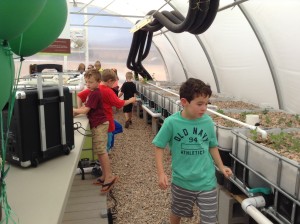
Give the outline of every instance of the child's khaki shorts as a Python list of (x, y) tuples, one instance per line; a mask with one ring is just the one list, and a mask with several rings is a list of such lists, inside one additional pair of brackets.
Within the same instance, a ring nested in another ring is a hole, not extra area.
[(95, 155), (101, 155), (106, 153), (107, 152), (106, 149), (108, 137), (108, 131), (109, 123), (108, 121), (102, 124), (101, 124), (94, 128), (92, 128), (92, 143), (93, 151)]

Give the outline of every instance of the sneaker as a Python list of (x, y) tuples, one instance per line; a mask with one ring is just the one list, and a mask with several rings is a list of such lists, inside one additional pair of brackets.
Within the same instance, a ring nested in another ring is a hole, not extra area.
[(131, 122), (127, 121), (125, 123), (125, 128), (128, 128), (130, 123)]

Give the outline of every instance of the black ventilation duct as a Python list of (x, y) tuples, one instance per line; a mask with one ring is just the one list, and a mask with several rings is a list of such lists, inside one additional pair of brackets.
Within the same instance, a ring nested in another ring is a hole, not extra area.
[(209, 28), (213, 21), (217, 13), (219, 5), (219, 0), (189, 0), (189, 7), (186, 19), (182, 14), (177, 11), (164, 11), (160, 12), (153, 10), (147, 13), (148, 17), (149, 15), (153, 16), (154, 20), (150, 23), (144, 27), (134, 33), (127, 61), (127, 67), (148, 80), (152, 80), (151, 76), (143, 66), (142, 61), (147, 57), (151, 47), (153, 32), (157, 31), (165, 27), (170, 31), (176, 33), (188, 32), (196, 35), (200, 34), (204, 32)]

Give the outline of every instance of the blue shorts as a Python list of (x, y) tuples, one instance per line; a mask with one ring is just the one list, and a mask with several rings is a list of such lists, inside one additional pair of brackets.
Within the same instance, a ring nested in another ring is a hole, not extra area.
[(112, 146), (113, 133), (112, 132), (108, 132), (107, 135), (107, 152), (109, 152)]

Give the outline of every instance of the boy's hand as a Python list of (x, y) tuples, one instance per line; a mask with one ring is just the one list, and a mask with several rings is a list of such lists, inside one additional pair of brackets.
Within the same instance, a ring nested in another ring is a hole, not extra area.
[(158, 186), (159, 184), (160, 189), (165, 190), (168, 188), (169, 184), (168, 178), (166, 174), (161, 174), (163, 175), (159, 175)]
[(223, 170), (221, 170), (221, 171), (226, 178), (229, 178), (232, 174), (232, 170), (228, 167), (224, 166)]
[(136, 97), (131, 97), (130, 99), (132, 103), (135, 103), (136, 101)]
[(79, 113), (75, 112), (75, 108), (73, 108), (73, 117), (77, 116)]

